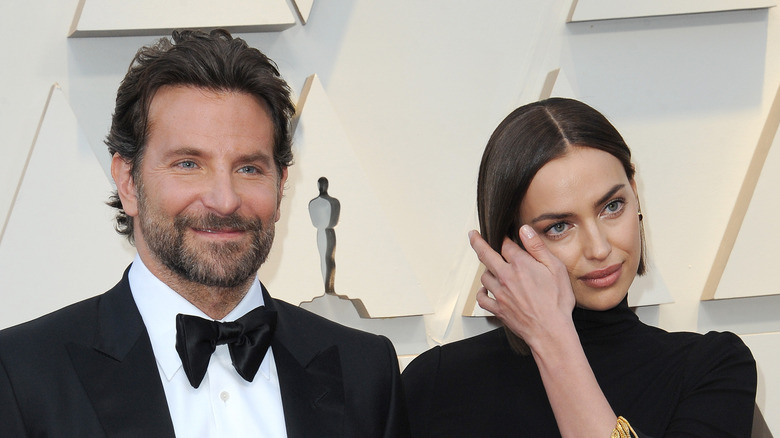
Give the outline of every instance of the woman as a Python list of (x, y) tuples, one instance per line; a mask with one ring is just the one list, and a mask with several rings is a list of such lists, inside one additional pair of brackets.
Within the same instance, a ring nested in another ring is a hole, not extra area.
[(622, 437), (749, 437), (756, 389), (756, 369), (752, 355), (738, 337), (730, 333), (670, 333), (642, 324), (627, 305), (627, 291), (635, 276), (645, 272), (642, 220), (630, 152), (617, 130), (596, 110), (576, 100), (556, 98), (525, 105), (512, 112), (491, 135), (481, 162), (478, 184), (479, 223), (485, 240), (475, 231), (470, 233), (471, 244), (486, 269), (477, 298), (479, 305), (497, 316), (505, 328), (429, 350), (414, 360), (403, 373), (414, 437), (503, 437), (507, 436)]

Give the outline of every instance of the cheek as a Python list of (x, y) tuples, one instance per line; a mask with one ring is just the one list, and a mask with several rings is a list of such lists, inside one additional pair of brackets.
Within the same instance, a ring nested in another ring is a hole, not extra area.
[(615, 238), (613, 245), (621, 249), (626, 255), (632, 264), (638, 265), (641, 252), (641, 242), (639, 224), (634, 222), (626, 224), (616, 231)]
[(181, 214), (196, 214), (199, 210), (198, 199), (193, 190), (185, 184), (169, 184), (165, 185), (145, 185), (146, 197), (146, 209), (152, 209), (159, 215), (168, 217), (172, 217)]
[(551, 242), (547, 242), (548, 250), (566, 266), (567, 271), (571, 278), (576, 268), (576, 264), (581, 257), (580, 256), (581, 251), (576, 244), (570, 241), (565, 243)]
[(637, 252), (641, 246), (640, 230), (640, 226), (638, 220), (631, 220), (629, 226), (624, 227), (625, 231), (623, 239), (627, 248), (631, 248), (633, 251), (631, 252)]
[(242, 205), (247, 208), (246, 212), (251, 212), (252, 215), (266, 219), (269, 218), (276, 220), (279, 206), (279, 198), (275, 191), (265, 190), (260, 191), (259, 190), (245, 192), (245, 196), (242, 196)]

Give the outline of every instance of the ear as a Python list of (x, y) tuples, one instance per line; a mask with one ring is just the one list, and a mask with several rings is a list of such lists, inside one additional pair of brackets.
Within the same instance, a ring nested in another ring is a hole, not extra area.
[(279, 181), (279, 188), (277, 200), (277, 206), (275, 218), (275, 222), (279, 221), (281, 216), (280, 207), (281, 201), (283, 197), (284, 187), (286, 183), (288, 176), (288, 168), (283, 166)]
[(122, 203), (122, 207), (127, 216), (136, 217), (138, 213), (137, 191), (132, 174), (132, 163), (117, 153), (113, 154), (111, 164), (111, 173), (116, 185), (118, 195)]

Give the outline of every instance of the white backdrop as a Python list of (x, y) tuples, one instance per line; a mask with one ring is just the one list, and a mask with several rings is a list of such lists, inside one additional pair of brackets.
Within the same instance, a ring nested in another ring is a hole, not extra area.
[[(433, 309), (430, 315), (374, 320), (360, 319), (349, 302), (325, 297), (305, 306), (339, 321), (389, 336), (404, 360), (433, 344), (455, 340), (493, 327), (483, 318), (460, 317), (469, 291), (464, 289), (463, 260), (469, 260), (466, 233), (473, 225), (477, 166), (485, 143), (496, 124), (511, 110), (538, 97), (548, 72), (559, 67), (566, 74), (573, 94), (604, 112), (624, 135), (634, 153), (653, 263), (674, 302), (639, 308), (641, 318), (668, 330), (731, 330), (743, 336), (759, 360), (759, 404), (775, 434), (780, 434), (780, 355), (780, 289), (759, 292), (770, 296), (701, 302), (701, 295), (780, 82), (780, 8), (565, 24), (572, 0), (503, 0), (476, 2), (446, 0), (375, 2), (351, 0), (315, 1), (305, 26), (298, 22), (284, 31), (239, 34), (274, 59), (295, 92), (300, 93), (307, 77), (316, 73), (365, 177), (375, 196), (395, 234), (398, 249)], [(106, 169), (108, 155), (102, 142), (109, 125), (116, 89), (136, 49), (154, 39), (149, 36), (66, 38), (79, 0), (43, 0), (0, 3), (0, 30), (5, 40), (0, 78), (0, 223), (4, 225), (21, 181), (27, 160), (53, 83), (57, 83), (81, 131), (62, 145), (88, 144)], [(51, 228), (25, 220), (24, 236), (13, 235), (14, 245), (36, 245), (22, 256), (4, 237), (0, 244), (0, 272), (40, 273), (25, 291), (24, 281), (0, 290), (5, 306), (0, 316), (2, 328), (111, 287), (132, 253), (128, 249), (109, 269), (80, 254), (101, 248), (112, 223), (104, 218), (92, 218), (96, 224), (76, 229), (80, 198), (52, 188), (75, 183), (57, 172), (29, 179), (25, 192), (38, 194)], [(52, 251), (68, 255), (79, 278), (99, 278), (83, 289), (58, 289), (56, 270), (46, 264)], [(780, 254), (740, 248), (741, 263), (750, 266), (751, 256), (780, 267)], [(753, 239), (775, 225), (780, 209), (770, 209), (763, 221), (750, 221)], [(51, 288), (32, 287), (41, 277), (50, 281)], [(337, 257), (362, 257), (339, 248)]]

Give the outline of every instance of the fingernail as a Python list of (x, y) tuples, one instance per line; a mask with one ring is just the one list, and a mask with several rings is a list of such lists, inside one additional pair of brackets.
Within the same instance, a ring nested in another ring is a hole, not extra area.
[(535, 232), (532, 227), (528, 225), (524, 225), (521, 227), (521, 231), (525, 236), (526, 238), (530, 239), (534, 237), (535, 236)]

